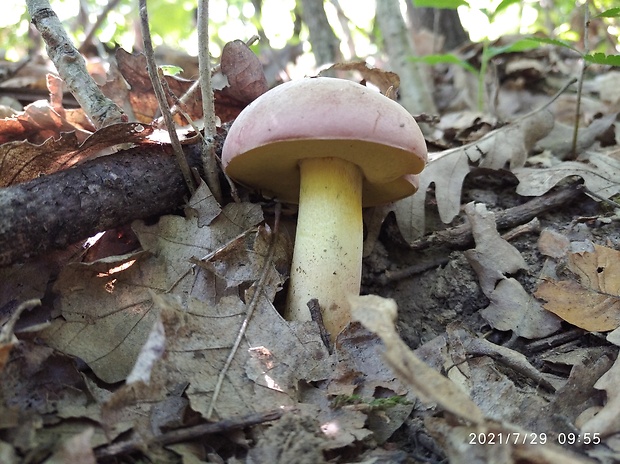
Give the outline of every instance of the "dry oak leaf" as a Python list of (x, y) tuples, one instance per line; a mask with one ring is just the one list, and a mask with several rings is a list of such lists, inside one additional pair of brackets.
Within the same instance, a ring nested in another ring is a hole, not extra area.
[(320, 72), (318, 76), (325, 75), (329, 75), (330, 72), (337, 71), (357, 71), (362, 77), (362, 79), (374, 85), (379, 89), (381, 93), (391, 98), (396, 97), (396, 92), (400, 86), (400, 79), (397, 73), (372, 67), (363, 61), (350, 62), (336, 63)]
[(465, 252), (466, 257), (478, 276), (482, 290), (487, 296), (494, 290), (497, 282), (505, 278), (505, 274), (512, 274), (518, 271), (527, 269), (527, 265), (523, 257), (517, 249), (500, 236), (496, 228), (495, 214), (487, 210), (485, 204), (469, 202), (465, 207), (465, 212), (472, 228), (472, 234), (476, 244), (476, 248)]
[(464, 208), (472, 228), (472, 232), (477, 248), (464, 251), (465, 255), (478, 277), (482, 291), (490, 299), (490, 305), (480, 312), (485, 320), (493, 327), (499, 330), (511, 330), (519, 336), (531, 339), (550, 335), (559, 329), (561, 321), (550, 313), (546, 312), (536, 300), (529, 295), (517, 280), (505, 276), (528, 268), (527, 264), (519, 251), (500, 236), (496, 228), (495, 215), (487, 210), (484, 204), (469, 203)]
[(63, 352), (83, 359), (99, 378), (109, 383), (118, 382), (127, 376), (150, 332), (158, 312), (152, 301), (149, 290), (159, 293), (170, 291), (182, 296), (184, 302), (190, 298), (213, 301), (218, 297), (219, 282), (200, 268), (194, 273), (190, 260), (194, 257), (203, 257), (224, 246), (244, 231), (252, 228), (263, 219), (260, 205), (242, 203), (227, 205), (208, 227), (199, 227), (196, 218), (188, 219), (177, 216), (163, 216), (156, 225), (148, 226), (137, 220), (133, 227), (145, 251), (136, 254), (106, 258), (92, 263), (73, 263), (65, 267), (56, 281), (55, 288), (59, 295), (57, 308), (63, 316), (53, 320), (50, 327), (39, 333), (47, 344)]
[(0, 146), (0, 187), (5, 187), (33, 179), (41, 175), (48, 174), (68, 168), (80, 162), (85, 161), (102, 150), (118, 144), (145, 142), (145, 138), (153, 132), (151, 126), (134, 123), (121, 123), (109, 125), (98, 130), (84, 139), (74, 129), (70, 132), (60, 134), (59, 138), (50, 137), (38, 146), (27, 141), (10, 142)]
[[(133, 113), (137, 121), (150, 124), (159, 112), (159, 107), (147, 69), (146, 58), (143, 54), (132, 54), (119, 47), (115, 55), (119, 71), (130, 87), (127, 97)], [(171, 76), (163, 76), (171, 93), (178, 98), (184, 95), (192, 85), (192, 81)], [(202, 118), (202, 108), (199, 98), (188, 99), (182, 109), (194, 120)], [(187, 124), (184, 118), (177, 115), (174, 121), (182, 125)], [(172, 96), (168, 96), (168, 102), (172, 107), (176, 102)]]
[(435, 184), (435, 195), (439, 214), (443, 223), (450, 223), (460, 211), (462, 185), (465, 177), (470, 171), (470, 163), (477, 163), (482, 167), (498, 170), (503, 169), (508, 162), (511, 170), (522, 167), (529, 152), (539, 140), (549, 133), (554, 123), (553, 116), (547, 109), (531, 113), (513, 123), (491, 132), (475, 142), (456, 148), (430, 154), (428, 165), (419, 175), (419, 190), (412, 196), (394, 203), (393, 207), (399, 227), (404, 239), (411, 243), (423, 235), (425, 228), (425, 202), (427, 190), (431, 184)]
[(480, 311), (481, 316), (495, 329), (505, 331), (511, 330), (518, 336), (529, 339), (538, 339), (551, 335), (561, 328), (561, 320), (552, 314), (544, 311), (543, 306), (525, 290), (517, 280), (510, 278), (501, 281), (488, 297), (490, 301), (490, 305)]
[(541, 196), (565, 178), (572, 176), (578, 176), (582, 178), (588, 190), (604, 198), (610, 198), (620, 192), (620, 150), (616, 149), (608, 154), (593, 152), (587, 152), (581, 155), (582, 161), (566, 161), (547, 169), (533, 168), (521, 168), (513, 171), (519, 180), (516, 193), (526, 196)]
[[(0, 144), (16, 141), (27, 141), (35, 144), (39, 144), (50, 138), (58, 138), (61, 134), (69, 132), (74, 132), (79, 140), (82, 141), (91, 134), (94, 128), (91, 126), (86, 128), (76, 122), (67, 119), (68, 114), (72, 114), (80, 110), (75, 110), (61, 114), (52, 108), (49, 102), (43, 100), (39, 100), (25, 107), (24, 111), (12, 117), (0, 119)], [(80, 119), (73, 117), (74, 120)]]
[(575, 274), (575, 279), (559, 281), (555, 280), (547, 280), (542, 283), (535, 292), (535, 296), (546, 301), (543, 306), (547, 310), (557, 315), (566, 321), (585, 330), (598, 332), (614, 330), (620, 326), (620, 252), (600, 245), (593, 245), (592, 251), (582, 251), (568, 254), (568, 269)]
[[(557, 119), (562, 115), (558, 115), (552, 131), (542, 140), (536, 145), (540, 150), (552, 152), (554, 156), (560, 159), (564, 159), (573, 152), (573, 139), (574, 127), (572, 122), (569, 124), (563, 124)], [(612, 113), (593, 120), (590, 125), (579, 129), (577, 138), (576, 153), (583, 153), (596, 142), (604, 138), (604, 134), (609, 131), (614, 132), (617, 113)], [(592, 104), (593, 110), (599, 113), (605, 111), (601, 106), (601, 100), (595, 100)], [(575, 103), (571, 101), (570, 105), (570, 120), (573, 121), (574, 107)], [(587, 100), (582, 100), (582, 109)]]

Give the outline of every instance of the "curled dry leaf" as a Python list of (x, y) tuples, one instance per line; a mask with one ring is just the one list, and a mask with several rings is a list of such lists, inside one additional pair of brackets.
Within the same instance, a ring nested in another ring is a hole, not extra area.
[(513, 171), (519, 180), (516, 193), (526, 196), (541, 196), (565, 178), (573, 176), (581, 177), (589, 190), (601, 197), (610, 198), (620, 192), (620, 149), (608, 154), (589, 152), (582, 154), (583, 161), (576, 162), (568, 161), (547, 169), (535, 168), (523, 168)]
[(475, 142), (456, 148), (429, 155), (429, 164), (419, 175), (419, 190), (412, 196), (396, 202), (393, 207), (399, 227), (404, 239), (411, 243), (425, 233), (425, 206), (426, 192), (431, 184), (435, 184), (435, 196), (440, 217), (444, 223), (450, 223), (460, 211), (463, 180), (470, 170), (470, 163), (477, 163), (481, 166), (493, 169), (503, 169), (508, 162), (512, 169), (523, 166), (529, 152), (538, 140), (544, 137), (553, 128), (553, 115), (548, 111), (544, 110), (535, 112), (513, 123), (491, 132)]
[(594, 386), (596, 389), (605, 391), (607, 395), (607, 401), (604, 407), (581, 427), (582, 433), (597, 433), (605, 437), (620, 432), (620, 392), (617, 387), (620, 383), (620, 358), (617, 358), (613, 366), (604, 374), (597, 381)]
[(4, 187), (18, 183), (25, 182), (44, 174), (48, 174), (68, 168), (91, 157), (102, 150), (123, 143), (141, 143), (152, 131), (152, 127), (136, 123), (120, 123), (107, 126), (90, 135), (85, 139), (80, 140), (75, 130), (68, 133), (64, 133), (58, 138), (51, 137), (39, 145), (34, 145), (28, 142), (12, 142), (0, 146), (0, 164), (4, 167), (0, 172), (0, 187)]
[(475, 250), (466, 250), (465, 255), (477, 274), (479, 279), (482, 290), (487, 296), (492, 292), (498, 281), (504, 279), (506, 274), (513, 274), (528, 267), (524, 259), (517, 249), (501, 237), (496, 228), (495, 215), (487, 210), (484, 204), (470, 202), (464, 208), (472, 228), (472, 234), (476, 244)]
[(324, 75), (330, 71), (357, 71), (362, 77), (362, 79), (375, 86), (379, 89), (381, 93), (394, 99), (397, 91), (400, 86), (400, 79), (397, 73), (372, 67), (363, 61), (336, 63), (328, 68), (320, 72), (319, 75)]
[(480, 313), (490, 325), (499, 330), (511, 330), (519, 336), (527, 338), (540, 338), (556, 332), (560, 327), (560, 320), (544, 310), (540, 304), (526, 292), (518, 281), (505, 276), (528, 268), (525, 261), (518, 250), (501, 237), (496, 229), (494, 214), (486, 211), (486, 207), (482, 204), (469, 203), (464, 209), (472, 226), (472, 231), (476, 244), (476, 250), (465, 250), (465, 255), (478, 276), (482, 290), (490, 301), (489, 306)]
[(488, 296), (491, 303), (479, 313), (494, 329), (505, 331), (513, 331), (516, 335), (529, 339), (539, 339), (550, 335), (558, 331), (561, 327), (561, 320), (553, 315), (546, 312), (540, 302), (528, 294), (517, 280), (511, 278), (500, 281), (495, 289)]
[(268, 86), (260, 60), (244, 42), (240, 40), (234, 40), (224, 45), (221, 57), (221, 72), (227, 77), (229, 86), (224, 91), (242, 103), (249, 103), (268, 90)]
[(27, 106), (24, 111), (13, 117), (0, 120), (0, 144), (4, 144), (10, 142), (27, 141), (33, 144), (41, 144), (51, 138), (58, 138), (64, 133), (75, 133), (76, 139), (80, 142), (84, 141), (91, 133), (92, 127), (87, 128), (81, 127), (68, 121), (65, 117), (60, 115), (45, 101), (38, 101)]
[(545, 300), (544, 308), (570, 323), (589, 331), (609, 331), (620, 327), (620, 252), (600, 245), (594, 245), (590, 250), (568, 253), (568, 269), (576, 276), (569, 280), (560, 280), (548, 279), (541, 283), (535, 293), (536, 297)]

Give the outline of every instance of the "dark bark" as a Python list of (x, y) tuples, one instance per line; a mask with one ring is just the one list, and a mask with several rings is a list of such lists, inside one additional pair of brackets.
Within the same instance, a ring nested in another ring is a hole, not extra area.
[[(407, 13), (410, 23), (415, 30), (423, 28), (443, 36), (445, 40), (443, 48), (448, 51), (452, 50), (467, 42), (469, 38), (460, 21), (457, 10), (449, 9), (440, 9), (421, 7), (414, 7), (415, 0), (408, 0), (407, 5)], [(435, 32), (435, 23), (438, 29)]]
[[(90, 161), (73, 168), (9, 187), (0, 190), (0, 267), (56, 249), (63, 249), (71, 244), (105, 230), (126, 224), (134, 220), (167, 213), (182, 205), (188, 193), (182, 174), (170, 150), (159, 147), (131, 149)], [(191, 154), (188, 160), (193, 167), (200, 166), (200, 156), (190, 147)]]

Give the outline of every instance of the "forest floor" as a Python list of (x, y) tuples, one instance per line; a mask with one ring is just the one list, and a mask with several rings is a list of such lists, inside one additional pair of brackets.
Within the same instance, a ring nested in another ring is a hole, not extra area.
[[(86, 169), (107, 162), (101, 152), (119, 144), (138, 146), (140, 151), (121, 150), (117, 158), (130, 167), (134, 156), (157, 158), (159, 129), (149, 125), (157, 111), (141, 58), (118, 52), (119, 71), (104, 87), (112, 98), (130, 106), (137, 122), (96, 130), (78, 109), (66, 110), (58, 99), (8, 111), (0, 123), (0, 216), (27, 219), (27, 232), (0, 233), (0, 321), (0, 463), (148, 462), (343, 463), (607, 463), (620, 462), (620, 363), (616, 362), (620, 338), (620, 156), (617, 117), (620, 110), (619, 72), (591, 66), (584, 82), (576, 154), (571, 146), (576, 97), (573, 87), (557, 96), (559, 89), (579, 70), (580, 59), (564, 57), (549, 46), (498, 59), (497, 82), (488, 83), (495, 104), (482, 111), (471, 110), (477, 79), (456, 66), (437, 67), (433, 76), (441, 120), (425, 126), (430, 158), (414, 197), (366, 212), (362, 297), (352, 300), (354, 320), (329, 348), (323, 341), (318, 323), (285, 321), (277, 311), (283, 307), (292, 250), (295, 210), (273, 208), (274, 204), (239, 186), (237, 202), (228, 186), (224, 188), (225, 201), (218, 203), (204, 183), (190, 199), (179, 195), (178, 209), (123, 218), (129, 206), (110, 203), (105, 189), (120, 182), (105, 170), (79, 189), (93, 202), (75, 206), (61, 224), (38, 216), (25, 199), (18, 210), (6, 198), (29, 194), (62, 215), (74, 186), (56, 176), (67, 170), (86, 176)], [(89, 207), (99, 219), (118, 213), (117, 223), (93, 246), (71, 235), (85, 220)], [(223, 123), (231, 122), (244, 105), (233, 91), (216, 90), (216, 111)], [(61, 183), (62, 197), (39, 191), (43, 182)], [(152, 168), (135, 177), (166, 179), (153, 160)], [(128, 186), (129, 203), (150, 202)], [(169, 87), (182, 93), (188, 84), (168, 77)], [(2, 86), (15, 90), (24, 82), (18, 80)]]

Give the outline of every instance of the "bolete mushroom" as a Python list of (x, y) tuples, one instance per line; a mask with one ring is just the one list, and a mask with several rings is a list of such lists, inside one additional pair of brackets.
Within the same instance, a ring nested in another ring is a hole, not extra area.
[(298, 219), (285, 317), (290, 320), (311, 320), (307, 303), (314, 298), (318, 299), (325, 327), (333, 340), (350, 320), (350, 311), (347, 297), (360, 293), (363, 235), (362, 207), (380, 205), (409, 196), (417, 190), (417, 178), (413, 174), (419, 173), (425, 165), (427, 152), (424, 138), (414, 118), (398, 103), (369, 88), (350, 81), (332, 78), (308, 78), (280, 85), (260, 96), (241, 112), (230, 128), (222, 151), (222, 161), (225, 171), (232, 179), (261, 191), (263, 195), (299, 205)]

